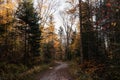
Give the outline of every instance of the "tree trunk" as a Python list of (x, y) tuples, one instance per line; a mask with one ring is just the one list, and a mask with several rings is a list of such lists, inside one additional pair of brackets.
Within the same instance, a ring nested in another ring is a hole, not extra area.
[(83, 53), (82, 40), (82, 0), (79, 0), (79, 15), (80, 27), (80, 62), (82, 65), (83, 61)]

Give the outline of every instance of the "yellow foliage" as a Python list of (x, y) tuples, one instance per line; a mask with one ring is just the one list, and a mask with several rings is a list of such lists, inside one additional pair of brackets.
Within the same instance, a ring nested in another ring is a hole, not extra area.
[(73, 8), (67, 11), (68, 14), (72, 14), (75, 13), (76, 9), (77, 8)]
[(46, 43), (53, 42), (54, 48), (58, 48), (60, 43), (59, 43), (58, 39), (58, 35), (56, 33), (55, 35), (55, 30), (54, 26), (50, 25), (51, 26), (44, 28), (46, 27), (42, 27), (41, 29), (42, 33), (42, 38), (41, 43), (44, 43), (42, 44)]
[(116, 22), (112, 22), (111, 24), (112, 26), (116, 26)]
[(56, 40), (54, 43), (54, 47), (57, 48), (59, 47), (60, 43), (60, 42)]
[(79, 34), (77, 32), (77, 34), (74, 40), (75, 40), (73, 44), (71, 46), (72, 51), (77, 51), (75, 50), (80, 47), (79, 46), (78, 44), (80, 44), (79, 41), (80, 37), (79, 39)]
[(13, 14), (14, 6), (14, 2), (13, 4), (10, 0), (8, 3), (4, 3), (0, 5), (0, 16), (1, 20), (0, 18), (0, 24), (5, 24), (9, 22), (13, 19)]

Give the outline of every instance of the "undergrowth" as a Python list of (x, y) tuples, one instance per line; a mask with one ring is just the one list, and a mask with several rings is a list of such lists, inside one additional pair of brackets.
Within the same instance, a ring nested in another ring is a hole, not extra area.
[(76, 62), (75, 61), (71, 61), (70, 64), (70, 72), (72, 76), (73, 74), (73, 78), (76, 80), (120, 80), (120, 73), (118, 72), (120, 72), (119, 68), (120, 68), (117, 64), (117, 67), (116, 65), (112, 66), (107, 66), (104, 64), (99, 64), (94, 61), (87, 61), (83, 63), (85, 64), (80, 65)]
[(30, 68), (25, 65), (21, 64), (9, 64), (11, 63), (8, 64), (4, 62), (5, 63), (0, 63), (0, 80), (34, 80), (34, 75), (40, 72), (41, 71), (42, 71), (48, 68), (51, 64), (42, 64), (34, 66)]

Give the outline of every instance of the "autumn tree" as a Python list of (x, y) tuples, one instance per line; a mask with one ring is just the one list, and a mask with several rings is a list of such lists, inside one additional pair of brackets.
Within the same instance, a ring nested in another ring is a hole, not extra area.
[(10, 0), (9, 1), (7, 0), (5, 1), (7, 2), (1, 1), (0, 8), (1, 12), (0, 10), (0, 51), (3, 51), (3, 55), (2, 53), (0, 57), (4, 56), (5, 57), (6, 55), (6, 58), (3, 59), (7, 59), (8, 55), (9, 57), (10, 55), (11, 50), (10, 52), (11, 48), (10, 50), (11, 47), (10, 46), (14, 47), (12, 45), (12, 41), (11, 43), (12, 39), (7, 40), (9, 39), (8, 38), (12, 37), (10, 36), (11, 32), (11, 30), (13, 26), (12, 27), (14, 20), (14, 14), (13, 16), (14, 12), (14, 3)]
[[(56, 0), (36, 0), (37, 3), (34, 4), (36, 4), (35, 7), (38, 13), (38, 14), (40, 21), (39, 20), (40, 24), (41, 27), (43, 27), (39, 29), (45, 29), (47, 26), (48, 28), (48, 26), (50, 23), (50, 17), (52, 14), (53, 16), (56, 11), (58, 6), (59, 6), (58, 3), (60, 1)], [(40, 41), (43, 41), (45, 36), (42, 36), (42, 40)], [(46, 31), (43, 31), (43, 35), (44, 33)], [(47, 35), (48, 35), (48, 34), (47, 33)], [(42, 51), (42, 48), (41, 49)]]
[(60, 11), (61, 20), (63, 24), (62, 25), (63, 29), (65, 34), (64, 33), (65, 37), (65, 55), (66, 59), (70, 60), (71, 59), (70, 46), (71, 40), (71, 36), (73, 29), (74, 24), (75, 26), (75, 20), (76, 18), (74, 14), (68, 14), (68, 12), (66, 11), (62, 11), (61, 13)]
[[(120, 61), (116, 61), (119, 60), (117, 56), (120, 56), (118, 55), (119, 49), (119, 45), (114, 44), (116, 43), (119, 44), (119, 40), (118, 42), (116, 41), (120, 38), (118, 37), (119, 31), (119, 27), (118, 29), (119, 23), (116, 23), (120, 21), (118, 20), (119, 16), (118, 14), (119, 12), (119, 7), (118, 9), (119, 4), (116, 4), (120, 2), (116, 0), (117, 1), (111, 0), (97, 0), (99, 1), (95, 1), (92, 5), (93, 8), (91, 12), (95, 20), (93, 24), (95, 32), (97, 33), (95, 33), (97, 40), (96, 46), (97, 48), (97, 54), (99, 54), (95, 56), (98, 58), (94, 60), (97, 60), (101, 63), (99, 64), (104, 64), (105, 65), (104, 67), (104, 71), (103, 68), (100, 72), (100, 70), (98, 70), (96, 75), (100, 78), (114, 80), (114, 79), (118, 80), (119, 78), (119, 74), (117, 74), (118, 70), (117, 72), (118, 68), (117, 69), (119, 62)], [(112, 74), (110, 73), (114, 74), (114, 77), (110, 75)], [(112, 67), (108, 67), (110, 66), (114, 66), (114, 68)], [(102, 72), (107, 72), (103, 74), (102, 73)], [(98, 66), (99, 63), (97, 63)], [(104, 76), (107, 75), (106, 77)], [(117, 35), (117, 39), (116, 37)], [(116, 69), (115, 67), (116, 65)], [(99, 76), (100, 75), (102, 76)]]
[(42, 29), (42, 40), (41, 38), (42, 47), (41, 45), (43, 55), (46, 61), (47, 62), (52, 61), (50, 60), (55, 58), (56, 49), (58, 44), (57, 41), (58, 37), (57, 39), (57, 34), (55, 32), (54, 18), (52, 15), (50, 16), (49, 17), (49, 23), (46, 25), (47, 26)]
[[(114, 79), (118, 80), (120, 79), (119, 77), (120, 75), (118, 69), (120, 63), (119, 59), (120, 61), (120, 58), (117, 57), (120, 56), (119, 54), (120, 48), (119, 43), (120, 45), (120, 40), (119, 42), (120, 37), (117, 35), (120, 35), (120, 27), (119, 29), (120, 25), (119, 17), (120, 17), (118, 14), (120, 13), (119, 5), (120, 1), (116, 0), (106, 0), (102, 3), (104, 3), (103, 6), (104, 6), (103, 11), (104, 9), (104, 14), (101, 15), (103, 16), (107, 16), (103, 18), (105, 21), (105, 23), (103, 20), (102, 24), (103, 22), (102, 28), (103, 28), (105, 33), (103, 33), (107, 35), (106, 36), (105, 38), (107, 38), (106, 43), (107, 43), (106, 46), (107, 44), (106, 48), (106, 52), (108, 60), (105, 60), (108, 62), (106, 63), (108, 66), (106, 66), (106, 79), (114, 80)], [(113, 66), (115, 67), (107, 67), (109, 66)], [(110, 74), (112, 73), (113, 75), (111, 76)]]

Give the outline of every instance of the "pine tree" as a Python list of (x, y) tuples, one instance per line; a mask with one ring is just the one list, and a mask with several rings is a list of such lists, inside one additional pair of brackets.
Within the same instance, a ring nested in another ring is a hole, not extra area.
[[(17, 18), (18, 18), (26, 23), (26, 29), (25, 27), (26, 37), (27, 41), (26, 42), (27, 45), (26, 46), (28, 50), (25, 52), (29, 55), (27, 56), (33, 55), (34, 56), (39, 55), (40, 51), (39, 49), (40, 47), (40, 40), (41, 32), (39, 28), (39, 20), (38, 15), (33, 6), (33, 3), (29, 1), (25, 1), (25, 0), (24, 1), (20, 3), (16, 12)], [(33, 54), (28, 54), (31, 53)]]

